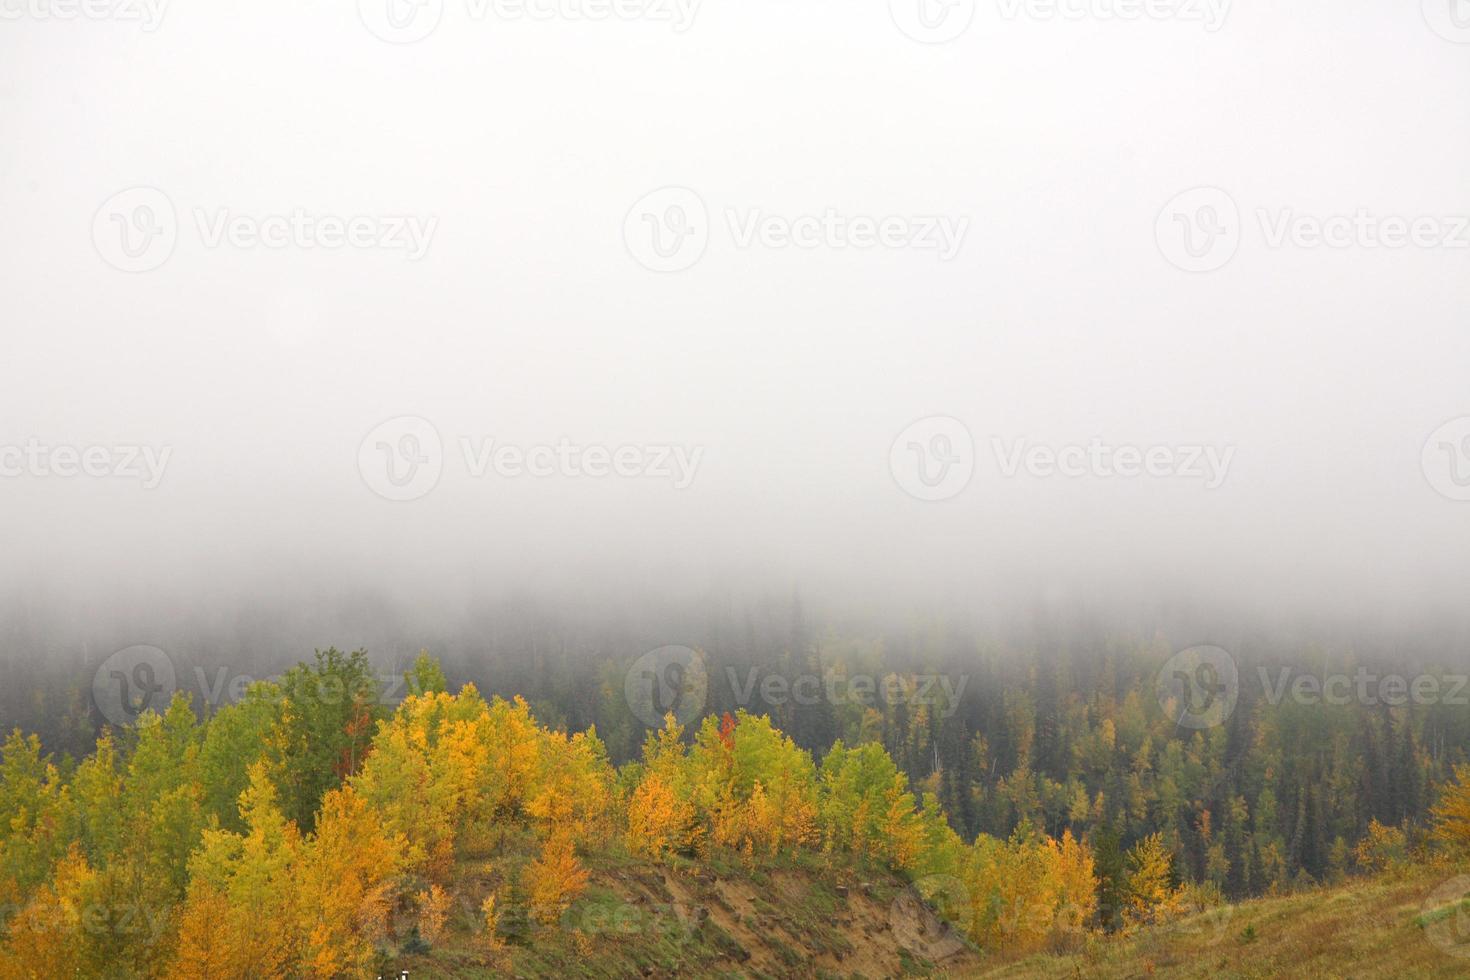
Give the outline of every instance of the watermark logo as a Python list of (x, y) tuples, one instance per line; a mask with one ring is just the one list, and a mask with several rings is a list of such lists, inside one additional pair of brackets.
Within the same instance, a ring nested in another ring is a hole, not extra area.
[(973, 476), (975, 465), (975, 446), (970, 431), (961, 420), (946, 416), (931, 416), (912, 423), (899, 434), (890, 447), (889, 458), (890, 471), (897, 485), (909, 495), (921, 500), (935, 502), (955, 497), (967, 487)]
[(212, 249), (228, 246), (237, 250), (265, 249), (336, 250), (347, 248), (362, 251), (402, 252), (409, 261), (419, 261), (426, 255), (438, 226), (438, 218), (413, 215), (356, 215), (348, 217), (316, 213), (297, 207), (286, 213), (256, 215), (234, 212), (227, 207), (211, 211), (201, 208), (193, 208), (194, 223), (204, 247)]
[(1276, 707), (1289, 696), (1295, 704), (1310, 706), (1326, 705), (1343, 706), (1355, 703), (1369, 707), (1384, 705), (1392, 707), (1441, 705), (1462, 707), (1470, 705), (1466, 692), (1470, 684), (1470, 676), (1451, 674), (1441, 676), (1425, 674), (1409, 677), (1399, 674), (1381, 674), (1359, 665), (1353, 674), (1336, 673), (1323, 676), (1295, 672), (1289, 667), (1277, 668), (1274, 678), (1267, 667), (1258, 667), (1258, 674), (1268, 703)]
[(677, 33), (683, 33), (692, 28), (700, 0), (462, 0), (447, 9), (445, 0), (358, 0), (359, 18), (371, 34), (390, 44), (410, 44), (424, 40), (437, 30), (445, 18), (446, 10), (464, 22), (479, 24), (491, 19), (502, 23), (559, 21), (600, 23), (608, 21), (666, 23)]
[[(1096, 436), (1086, 443), (1045, 444), (1024, 438), (1010, 440), (992, 435), (989, 445), (1001, 478), (1011, 479), (1024, 475), (1034, 478), (1165, 479), (1197, 481), (1206, 490), (1216, 490), (1225, 483), (1237, 448), (1231, 444), (1114, 444)], [(931, 501), (947, 499), (961, 493), (972, 479), (976, 458), (976, 446), (967, 427), (959, 420), (943, 415), (919, 420), (903, 431), (890, 447), (889, 462), (894, 479), (904, 491), (917, 498)]]
[(1022, 472), (1039, 479), (1059, 475), (1066, 477), (1187, 479), (1199, 480), (1207, 490), (1218, 489), (1225, 481), (1235, 453), (1235, 446), (1195, 445), (1112, 445), (1096, 437), (1086, 444), (1074, 443), (1057, 446), (1030, 443), (1027, 439), (1017, 439), (1009, 445), (1000, 437), (992, 437), (991, 445), (1002, 475), (1012, 479)]
[(936, 962), (940, 962), (965, 951), (970, 946), (962, 931), (955, 923), (969, 922), (973, 915), (971, 894), (961, 879), (949, 875), (935, 874), (918, 878), (896, 896), (889, 908), (889, 924), (894, 938), (901, 946)]
[(699, 717), (707, 702), (708, 677), (705, 659), (702, 653), (685, 646), (669, 645), (645, 653), (636, 660), (625, 675), (625, 700), (635, 716), (649, 728), (663, 728), (666, 714), (672, 713), (679, 725), (686, 725)]
[(422, 40), (434, 32), (443, 18), (445, 0), (358, 0), (358, 13), (363, 24), (373, 35), (386, 42), (394, 44), (411, 44)]
[(744, 210), (728, 209), (724, 213), (735, 247), (747, 250), (758, 245), (773, 250), (792, 248), (803, 250), (829, 249), (834, 251), (882, 249), (892, 251), (906, 250), (935, 252), (941, 262), (951, 261), (960, 253), (970, 226), (969, 217), (944, 215), (890, 216), (845, 215), (831, 207), (820, 213), (791, 216), (768, 213), (758, 207)]
[(1207, 33), (1215, 33), (1223, 27), (1230, 10), (1231, 0), (999, 0), (1001, 16), (1009, 21), (1024, 17), (1041, 21), (1079, 21), (1083, 20), (1133, 22), (1145, 20), (1160, 22), (1169, 21), (1201, 24)]
[(1460, 875), (1446, 882), (1431, 893), (1423, 904), (1419, 921), (1427, 937), (1437, 948), (1454, 957), (1470, 958), (1470, 875)]
[(957, 39), (969, 29), (974, 19), (977, 5), (976, 0), (889, 0), (890, 14), (895, 25), (909, 38), (922, 44), (943, 44)]
[[(675, 490), (687, 490), (695, 481), (704, 456), (704, 447), (664, 443), (581, 444), (564, 437), (554, 443), (517, 444), (492, 437), (461, 436), (456, 439), (464, 473), (471, 479), (501, 478), (626, 479), (666, 480)], [(415, 415), (388, 420), (373, 430), (360, 444), (358, 452), (359, 471), (369, 489), (388, 500), (405, 501), (421, 498), (435, 489), (452, 454), (447, 454), (435, 425)]]
[(1346, 213), (1323, 216), (1297, 213), (1293, 208), (1280, 208), (1273, 212), (1259, 207), (1255, 212), (1266, 246), (1275, 250), (1290, 246), (1302, 249), (1384, 249), (1395, 250), (1404, 248), (1461, 250), (1470, 248), (1470, 215), (1419, 215), (1414, 217), (1376, 214), (1365, 208), (1358, 208), (1351, 215)]
[(1166, 715), (1180, 727), (1194, 729), (1208, 729), (1224, 723), (1233, 714), (1239, 695), (1239, 679), (1238, 668), (1233, 656), (1221, 647), (1210, 645), (1198, 645), (1178, 652), (1167, 661), (1156, 676), (1156, 692), (1160, 706)]
[[(1470, 249), (1470, 214), (1424, 214), (1410, 215), (1375, 212), (1363, 207), (1332, 214), (1303, 213), (1291, 207), (1255, 208), (1252, 213), (1261, 245), (1269, 249), (1394, 251), (1408, 248), (1457, 252)], [(1176, 196), (1161, 212), (1156, 223), (1156, 240), (1161, 253), (1172, 265), (1189, 272), (1214, 272), (1228, 263), (1239, 249), (1246, 229), (1236, 202), (1228, 193), (1217, 188), (1199, 187)]]
[[(196, 206), (189, 211), (192, 221), (188, 226), (205, 249), (342, 250), (400, 252), (410, 261), (419, 261), (427, 254), (438, 227), (438, 217), (401, 214), (340, 216), (296, 207), (285, 213), (247, 214), (224, 206), (212, 210)], [(183, 229), (170, 197), (155, 187), (134, 187), (110, 197), (94, 215), (92, 233), (94, 245), (105, 262), (123, 272), (140, 273), (157, 269), (171, 258)]]
[(123, 936), (134, 938), (144, 947), (153, 947), (162, 939), (174, 916), (172, 907), (128, 902), (115, 903), (81, 902), (51, 898), (44, 895), (23, 897), (23, 902), (0, 902), (0, 928), (10, 935), (30, 934), (53, 942), (68, 942), (78, 931), (106, 942), (116, 942)]
[[(262, 683), (280, 685), (283, 674), (264, 677), (238, 672), (227, 666), (208, 667), (196, 665), (181, 674), (169, 654), (154, 646), (137, 645), (113, 653), (95, 672), (93, 678), (93, 702), (108, 721), (121, 727), (132, 725), (146, 711), (164, 714), (176, 692), (185, 691), (191, 703), (199, 703), (212, 709), (241, 702), (249, 696), (279, 699), (284, 692), (254, 690)], [(351, 702), (370, 702), (394, 708), (409, 696), (424, 693), (400, 670), (384, 670), (348, 685), (335, 676), (311, 677), (293, 687), (292, 696), (303, 703), (338, 705)]]
[(172, 446), (157, 447), (138, 445), (49, 445), (31, 437), (22, 445), (0, 445), (0, 478), (66, 478), (121, 479), (139, 481), (145, 490), (154, 490), (161, 484), (173, 452)]
[(685, 907), (672, 903), (631, 904), (625, 903), (610, 904), (587, 902), (580, 902), (568, 908), (561, 917), (559, 924), (563, 930), (594, 936), (628, 937), (637, 936), (658, 937), (675, 942), (687, 942), (696, 930), (699, 909)]
[(1213, 946), (1229, 938), (1231, 925), (1235, 915), (1235, 906), (1227, 904), (1219, 904), (1201, 908), (1187, 906), (1186, 911), (1191, 912), (1181, 920), (1170, 925), (1171, 931), (1181, 935), (1199, 937), (1204, 946)]
[(652, 271), (665, 273), (682, 271), (691, 267), (702, 258), (710, 239), (710, 221), (704, 201), (696, 192), (684, 187), (667, 187), (655, 191), (640, 199), (629, 211), (624, 219), (623, 235), (628, 252), (639, 264)]
[(38, 21), (70, 21), (81, 19), (92, 21), (110, 20), (140, 23), (142, 32), (153, 33), (161, 24), (171, 0), (3, 0), (0, 4), (0, 21), (16, 21), (27, 19)]
[(704, 455), (704, 447), (667, 444), (582, 445), (565, 438), (554, 444), (542, 443), (525, 446), (502, 442), (494, 438), (473, 439), (462, 436), (459, 440), (466, 470), (472, 478), (481, 479), (491, 473), (503, 478), (604, 478), (612, 476), (629, 479), (650, 478), (669, 480), (675, 490), (684, 490), (693, 484)]
[(444, 454), (442, 441), (436, 427), (428, 420), (415, 416), (401, 416), (384, 422), (370, 432), (359, 445), (358, 468), (364, 482), (375, 494), (388, 500), (398, 502), (414, 500), (426, 495), (437, 486), (443, 470)]
[[(830, 206), (817, 213), (781, 214), (757, 207), (723, 209), (723, 230), (735, 250), (862, 251), (908, 251), (933, 253), (942, 263), (954, 260), (962, 250), (972, 222), (967, 216), (933, 214), (878, 216), (843, 212)], [(654, 272), (679, 272), (694, 266), (704, 255), (715, 228), (704, 200), (699, 194), (685, 187), (668, 187), (645, 196), (625, 215), (623, 231), (626, 248), (637, 262)]]
[(106, 720), (119, 727), (132, 725), (146, 710), (161, 714), (166, 710), (176, 688), (175, 667), (170, 657), (162, 650), (154, 646), (136, 645), (117, 651), (106, 659), (94, 674), (92, 690), (94, 704)]
[(121, 191), (107, 200), (94, 215), (92, 233), (94, 246), (105, 262), (122, 272), (139, 273), (154, 270), (163, 265), (173, 253), (178, 237), (178, 220), (173, 204), (165, 193), (153, 187), (139, 186)]
[(1242, 231), (1239, 210), (1234, 200), (1227, 192), (1215, 187), (1198, 187), (1180, 193), (1168, 202), (1157, 217), (1155, 231), (1157, 245), (1164, 258), (1176, 267), (1189, 272), (1210, 272), (1224, 267), (1235, 255), (1240, 244)]
[(1421, 466), (1426, 479), (1432, 488), (1446, 498), (1457, 501), (1470, 501), (1470, 415), (1449, 420), (1433, 432), (1422, 447)]
[(1444, 39), (1457, 44), (1470, 44), (1470, 0), (1422, 0), (1422, 8), (1424, 17), (1431, 30)]
[(913, 707), (930, 707), (941, 721), (953, 716), (959, 709), (969, 677), (934, 674), (906, 675), (890, 674), (880, 678), (866, 674), (841, 675), (830, 669), (823, 675), (803, 674), (792, 677), (776, 673), (761, 674), (758, 668), (748, 668), (743, 683), (734, 667), (726, 667), (726, 678), (738, 707), (747, 708), (758, 693), (760, 703), (770, 707), (780, 707), (789, 703), (809, 707), (825, 702), (838, 707), (850, 704), (867, 706), (904, 704)]

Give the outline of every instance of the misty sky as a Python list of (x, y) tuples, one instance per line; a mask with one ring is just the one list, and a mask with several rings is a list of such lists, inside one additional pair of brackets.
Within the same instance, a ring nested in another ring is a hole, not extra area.
[[(0, 445), (168, 449), (156, 488), (139, 478), (22, 472), (0, 478), (0, 567), (6, 587), (79, 594), (166, 590), (215, 594), (285, 582), (372, 583), (407, 596), (510, 584), (553, 592), (601, 581), (674, 592), (711, 575), (968, 601), (988, 587), (1221, 590), (1306, 606), (1410, 608), (1464, 595), (1470, 504), (1440, 492), (1421, 455), (1432, 432), (1470, 411), (1470, 180), (1470, 47), (1435, 32), (1439, 2), (1234, 3), (1215, 27), (1186, 15), (1156, 18), (1045, 17), (1043, 5), (981, 0), (968, 29), (944, 45), (910, 39), (881, 0), (704, 0), (683, 32), (663, 19), (518, 18), (447, 0), (437, 30), (411, 45), (376, 38), (355, 3), (222, 0), (169, 6), (153, 31), (133, 21), (56, 20), (10, 0), (0, 24), (0, 334), (9, 370), (0, 391)], [(995, 447), (1199, 447), (1232, 452), (1217, 487), (1193, 476), (1007, 475)], [(635, 447), (648, 467), (664, 446), (699, 456), (690, 477), (473, 474), (487, 439), (498, 445)], [(896, 438), (919, 419), (956, 418), (974, 439), (974, 477), (944, 500), (917, 500), (890, 462)], [(1218, 188), (1238, 209), (1234, 255), (1209, 272), (1180, 269), (1166, 205), (1195, 187)], [(398, 431), (363, 444), (384, 422), (427, 419), (442, 440), (437, 484), (414, 500), (385, 500), (361, 461), (402, 449)], [(174, 208), (172, 251), (153, 268), (125, 272), (115, 246), (135, 212), (113, 213), (116, 194), (141, 186)], [(315, 220), (366, 218), (361, 247), (296, 236), (279, 248), (248, 241), (249, 229), (298, 212)], [(708, 242), (689, 268), (654, 272), (640, 228), (675, 234), (682, 214)], [(1361, 213), (1347, 246), (1272, 240), (1282, 223)], [(1370, 246), (1383, 221), (1423, 219), (1426, 245)], [(845, 225), (805, 246), (780, 244), (781, 230), (830, 213)], [(693, 190), (706, 215), (657, 207), (645, 216), (639, 203), (666, 187)], [(859, 227), (890, 218), (896, 246), (861, 244)], [(951, 252), (927, 244), (964, 227)]]

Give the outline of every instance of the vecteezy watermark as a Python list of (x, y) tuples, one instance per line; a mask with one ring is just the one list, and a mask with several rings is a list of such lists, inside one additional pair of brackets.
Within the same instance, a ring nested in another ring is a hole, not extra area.
[(1271, 211), (1262, 207), (1255, 210), (1266, 246), (1275, 249), (1291, 246), (1303, 249), (1323, 248), (1338, 249), (1400, 249), (1404, 248), (1460, 250), (1470, 248), (1470, 215), (1431, 215), (1405, 216), (1376, 214), (1364, 208), (1357, 208), (1353, 213), (1322, 216), (1299, 213), (1288, 207)]
[(564, 911), (559, 923), (562, 929), (569, 932), (578, 932), (591, 936), (636, 936), (659, 937), (677, 942), (687, 942), (698, 927), (699, 910), (670, 903), (655, 903), (636, 905), (626, 903), (608, 904), (596, 902), (580, 902)]
[(973, 476), (975, 465), (975, 444), (968, 427), (960, 420), (947, 416), (931, 416), (915, 421), (900, 432), (891, 445), (889, 452), (889, 469), (896, 483), (903, 491), (920, 500), (933, 502), (954, 498), (967, 487)]
[[(131, 726), (147, 711), (161, 715), (167, 710), (175, 693), (183, 689), (198, 703), (213, 708), (242, 702), (256, 682), (279, 683), (281, 676), (262, 677), (237, 672), (226, 666), (196, 666), (181, 675), (189, 683), (181, 683), (181, 676), (171, 656), (156, 646), (138, 645), (122, 649), (109, 656), (94, 672), (92, 683), (93, 702), (106, 721), (120, 727)], [(319, 677), (293, 689), (296, 697), (322, 704), (341, 704), (351, 700), (365, 700), (388, 706), (398, 705), (409, 694), (419, 694), (403, 673), (385, 672), (364, 679), (353, 689), (334, 676)]]
[(1002, 18), (1013, 21), (1022, 17), (1043, 21), (1169, 21), (1201, 24), (1206, 32), (1214, 33), (1222, 27), (1230, 11), (1232, 0), (997, 0)]
[(1437, 948), (1454, 957), (1470, 958), (1470, 875), (1462, 875), (1451, 879), (1434, 890), (1424, 901), (1418, 921), (1428, 938)]
[(670, 25), (677, 34), (692, 28), (701, 0), (467, 0), (446, 4), (446, 0), (358, 0), (358, 13), (363, 24), (376, 38), (394, 44), (409, 44), (421, 41), (433, 34), (443, 21), (447, 10), (454, 18), (477, 24), (491, 19), (501, 22), (575, 22), (638, 21)]
[(1199, 645), (1182, 650), (1172, 656), (1157, 673), (1155, 683), (1157, 697), (1164, 714), (1182, 728), (1207, 729), (1223, 724), (1233, 713), (1239, 697), (1239, 672), (1234, 658), (1223, 648), (1212, 645)]
[(901, 892), (889, 906), (889, 923), (895, 942), (923, 958), (941, 962), (972, 947), (957, 924), (969, 924), (978, 918), (1005, 936), (1023, 935), (1059, 937), (1065, 935), (1082, 938), (1094, 910), (1066, 900), (1055, 905), (1024, 896), (1007, 899), (998, 894), (973, 895), (961, 880), (953, 876), (940, 874), (921, 877)]
[(443, 471), (444, 459), (443, 443), (436, 427), (428, 420), (415, 416), (400, 416), (383, 422), (364, 437), (358, 449), (358, 466), (361, 477), (370, 490), (387, 500), (400, 502), (422, 498), (437, 486)]
[(991, 443), (1003, 477), (1013, 478), (1023, 471), (1033, 477), (1044, 478), (1056, 475), (1067, 477), (1189, 479), (1201, 481), (1205, 489), (1217, 489), (1225, 482), (1235, 451), (1235, 446), (1191, 445), (1110, 445), (1095, 437), (1089, 443), (1055, 446), (1028, 443), (1026, 439), (1017, 439), (1008, 446), (1000, 437), (993, 437)]
[(1156, 218), (1155, 237), (1158, 248), (1168, 262), (1188, 272), (1209, 272), (1224, 267), (1234, 256), (1241, 241), (1241, 226), (1238, 206), (1227, 192), (1215, 187), (1197, 187), (1178, 194), (1167, 203)]
[(1437, 35), (1451, 42), (1461, 44), (1470, 44), (1470, 0), (1422, 0), (1422, 11), (1426, 22)]
[(396, 44), (415, 43), (424, 39), (436, 30), (443, 18), (445, 7), (445, 0), (358, 0), (359, 18), (368, 31), (383, 41)]
[(805, 250), (826, 249), (835, 250), (880, 248), (890, 250), (934, 251), (943, 263), (954, 259), (962, 248), (971, 220), (964, 216), (932, 215), (875, 217), (863, 215), (845, 215), (830, 207), (821, 213), (792, 216), (767, 213), (758, 207), (743, 210), (726, 209), (725, 217), (736, 248), (748, 249), (757, 245), (769, 249), (795, 248)]
[(151, 33), (160, 26), (171, 0), (0, 0), (0, 21), (71, 21), (75, 20), (133, 22), (138, 23), (142, 32)]
[(889, 0), (890, 15), (895, 25), (912, 40), (925, 44), (940, 44), (955, 40), (968, 30), (974, 19), (977, 5), (976, 0)]
[(727, 666), (726, 675), (736, 703), (741, 707), (748, 707), (758, 692), (761, 704), (776, 707), (791, 703), (805, 707), (823, 703), (839, 706), (851, 703), (867, 706), (904, 704), (913, 707), (925, 706), (936, 708), (939, 719), (947, 719), (956, 713), (969, 679), (967, 675), (952, 676), (933, 674), (911, 675), (890, 674), (880, 678), (865, 674), (841, 675), (830, 669), (823, 675), (803, 674), (792, 677), (776, 673), (762, 673), (756, 668), (749, 668), (743, 682), (735, 669)]
[(142, 714), (148, 711), (161, 714), (166, 710), (176, 688), (176, 674), (172, 659), (162, 650), (154, 646), (136, 645), (116, 651), (99, 666), (94, 674), (92, 686), (93, 702), (107, 721), (121, 727), (135, 723)]
[[(212, 209), (196, 207), (191, 210), (192, 225), (200, 244), (206, 249), (333, 250), (400, 252), (410, 261), (419, 261), (427, 253), (438, 227), (438, 217), (401, 214), (343, 216), (296, 207), (281, 213), (253, 214), (222, 207)], [(95, 212), (92, 229), (93, 244), (106, 263), (124, 272), (147, 272), (161, 267), (172, 256), (182, 230), (173, 202), (165, 192), (153, 187), (133, 187), (112, 196)]]
[[(685, 490), (694, 482), (703, 459), (704, 447), (657, 443), (631, 443), (614, 446), (578, 443), (564, 437), (556, 442), (523, 445), (504, 442), (494, 437), (461, 436), (457, 439), (464, 471), (471, 479), (483, 479), (492, 475), (506, 479), (523, 478), (601, 479), (606, 478), (667, 480), (675, 490)], [(387, 420), (369, 433), (358, 447), (358, 470), (371, 491), (391, 501), (417, 500), (435, 489), (442, 475), (446, 454), (437, 428), (430, 421), (413, 415)]]
[(1470, 684), (1470, 676), (1454, 674), (1434, 675), (1422, 674), (1411, 677), (1399, 674), (1380, 674), (1360, 664), (1352, 674), (1340, 673), (1320, 675), (1298, 672), (1289, 667), (1277, 667), (1274, 672), (1266, 667), (1257, 667), (1267, 701), (1275, 707), (1288, 697), (1296, 704), (1312, 706), (1320, 705), (1343, 706), (1355, 703), (1370, 707), (1381, 705), (1396, 707), (1409, 705), (1424, 706), (1433, 705), (1470, 706), (1466, 691)]
[[(1231, 936), (1230, 928), (1236, 912), (1236, 906), (1224, 903), (1200, 907), (1186, 905), (1184, 918), (1171, 923), (1169, 927), (1174, 935), (1197, 937), (1196, 942), (1205, 946), (1213, 946), (1226, 940)], [(1223, 776), (1220, 785), (1225, 785)]]
[(703, 653), (685, 646), (667, 645), (645, 653), (632, 664), (625, 676), (625, 700), (634, 715), (649, 728), (663, 728), (667, 714), (673, 713), (677, 724), (686, 725), (698, 718), (707, 702), (708, 678), (706, 662)]
[(895, 941), (902, 947), (938, 963), (963, 952), (971, 946), (956, 923), (969, 922), (973, 916), (972, 896), (962, 880), (954, 876), (935, 874), (918, 878), (896, 896), (889, 906), (889, 925)]
[(141, 903), (123, 902), (117, 903), (77, 902), (43, 897), (38, 895), (24, 902), (0, 902), (0, 927), (9, 935), (29, 933), (62, 941), (77, 932), (96, 937), (138, 936), (142, 945), (151, 947), (164, 936), (173, 918), (173, 909), (167, 905), (153, 906)]
[(145, 490), (156, 489), (162, 481), (173, 452), (172, 446), (159, 447), (136, 445), (49, 445), (31, 437), (23, 444), (0, 445), (0, 478), (77, 478), (137, 480)]
[[(971, 223), (969, 217), (933, 214), (875, 216), (845, 213), (833, 208), (796, 215), (773, 213), (759, 207), (723, 209), (724, 226), (735, 249), (865, 251), (876, 250), (933, 252), (942, 263), (953, 260), (960, 253)], [(694, 266), (705, 254), (714, 229), (706, 203), (698, 193), (686, 187), (665, 187), (644, 196), (625, 215), (623, 225), (624, 246), (639, 264), (654, 272), (679, 272)]]
[(135, 273), (153, 270), (164, 264), (173, 253), (178, 237), (178, 224), (176, 212), (170, 198), (160, 190), (150, 187), (134, 187), (115, 194), (100, 206), (93, 218), (92, 238), (99, 255), (110, 265), (122, 271)]
[(534, 477), (594, 478), (615, 477), (629, 479), (647, 478), (669, 480), (675, 490), (686, 490), (694, 481), (704, 453), (703, 447), (665, 444), (582, 445), (564, 438), (553, 444), (518, 445), (498, 442), (493, 438), (472, 439), (461, 436), (460, 444), (467, 471), (473, 478), (482, 478), (491, 472), (503, 478)]
[[(1113, 444), (1096, 437), (1086, 443), (1040, 444), (1021, 438), (1010, 440), (993, 435), (989, 443), (1001, 476), (1010, 479), (1024, 474), (1038, 479), (1059, 476), (1069, 478), (1170, 479), (1198, 481), (1207, 491), (1219, 488), (1226, 480), (1236, 450), (1233, 445), (1181, 444)], [(976, 458), (975, 443), (966, 424), (949, 416), (932, 416), (910, 424), (891, 444), (889, 452), (890, 472), (901, 489), (920, 500), (935, 501), (953, 498), (967, 487), (973, 475)]]
[(234, 212), (227, 208), (193, 210), (194, 220), (204, 246), (213, 249), (225, 246), (241, 250), (266, 249), (335, 250), (342, 249), (396, 251), (403, 252), (409, 261), (419, 261), (427, 253), (438, 226), (438, 217), (409, 215), (365, 215), (345, 216), (317, 213), (298, 207), (288, 213), (257, 215)]
[(1448, 499), (1458, 501), (1470, 501), (1470, 416), (1463, 416), (1448, 421), (1434, 431), (1425, 442), (1421, 455), (1421, 467), (1427, 481), (1433, 489)]
[[(1366, 208), (1326, 215), (1303, 213), (1289, 206), (1273, 209), (1258, 207), (1253, 211), (1262, 244), (1269, 249), (1392, 250), (1411, 248), (1426, 250), (1470, 250), (1470, 215), (1401, 215), (1376, 213)], [(1156, 220), (1156, 242), (1163, 257), (1176, 267), (1191, 272), (1210, 272), (1222, 268), (1235, 256), (1242, 242), (1244, 228), (1237, 203), (1231, 195), (1216, 187), (1198, 187), (1179, 194), (1166, 205)]]
[(710, 224), (708, 212), (703, 200), (696, 192), (684, 187), (666, 187), (652, 192), (635, 203), (625, 216), (623, 230), (624, 243), (631, 256), (647, 269), (657, 272), (677, 272), (691, 267), (701, 259), (710, 240)]

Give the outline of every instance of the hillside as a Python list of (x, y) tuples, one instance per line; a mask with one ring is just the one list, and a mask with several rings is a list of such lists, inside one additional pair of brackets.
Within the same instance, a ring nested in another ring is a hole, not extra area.
[[(913, 899), (912, 886), (878, 869), (810, 860), (751, 868), (738, 862), (668, 867), (606, 856), (592, 862), (592, 883), (555, 928), (527, 926), (524, 946), (511, 939), (499, 955), (487, 957), (479, 924), (467, 914), (433, 951), (394, 962), (412, 976), (473, 978), (506, 975), (526, 977), (952, 977), (1004, 979), (1168, 977), (1237, 980), (1290, 976), (1304, 978), (1444, 978), (1470, 976), (1470, 932), (1456, 916), (1470, 915), (1470, 901), (1425, 904), (1454, 876), (1446, 871), (1369, 878), (1291, 896), (1259, 899), (1206, 912), (1126, 936), (1091, 936), (1080, 952), (1013, 957), (979, 951)], [(472, 897), (493, 887), (488, 879), (469, 887)]]
[[(1094, 938), (1083, 953), (1067, 956), (1038, 956), (965, 970), (957, 975), (1012, 980), (1023, 978), (1134, 978), (1150, 976), (1220, 980), (1249, 980), (1278, 977), (1367, 980), (1470, 977), (1470, 901), (1449, 899), (1444, 887), (1456, 877), (1452, 871), (1363, 879), (1287, 897), (1257, 899), (1191, 917), (1124, 938)], [(1470, 878), (1460, 882), (1470, 893)]]
[(980, 958), (976, 950), (914, 899), (908, 884), (877, 867), (823, 861), (818, 857), (752, 866), (740, 861), (679, 862), (670, 867), (606, 853), (586, 860), (592, 877), (585, 892), (554, 925), (501, 919), (502, 950), (486, 954), (485, 929), (475, 911), (503, 877), (494, 873), (463, 878), (448, 928), (432, 951), (393, 959), (392, 969), (420, 977), (621, 977), (640, 976), (850, 977), (933, 976), (978, 969)]

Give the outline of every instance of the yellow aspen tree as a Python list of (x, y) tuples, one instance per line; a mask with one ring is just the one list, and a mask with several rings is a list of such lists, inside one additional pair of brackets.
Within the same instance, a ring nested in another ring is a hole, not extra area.
[(418, 893), (416, 900), (419, 907), (418, 926), (420, 936), (427, 942), (431, 944), (437, 943), (443, 934), (451, 902), (450, 895), (437, 884), (431, 884), (429, 888)]
[(169, 974), (181, 980), (211, 980), (248, 975), (249, 945), (253, 937), (238, 928), (240, 918), (226, 893), (207, 882), (200, 882), (192, 887), (180, 914), (179, 928), (180, 942)]
[(173, 974), (183, 977), (199, 978), (289, 975), (298, 972), (299, 933), (296, 918), (294, 877), (300, 857), (301, 843), (295, 824), (282, 815), (266, 765), (258, 763), (248, 769), (249, 786), (240, 794), (239, 811), (248, 828), (245, 836), (217, 829), (203, 831), (201, 846), (190, 861), (190, 885), (181, 915), (180, 937)]
[(627, 844), (633, 853), (656, 858), (685, 849), (693, 842), (694, 806), (680, 798), (666, 780), (657, 773), (650, 773), (636, 786), (629, 802)]
[(1135, 923), (1150, 924), (1165, 920), (1175, 909), (1177, 895), (1172, 884), (1173, 856), (1164, 845), (1162, 835), (1156, 832), (1139, 842), (1128, 854), (1128, 888), (1127, 915)]
[(898, 774), (884, 794), (885, 814), (881, 838), (890, 863), (895, 869), (909, 870), (917, 866), (923, 845), (922, 826), (916, 814), (914, 797), (906, 790), (904, 777)]
[(486, 897), (481, 906), (481, 912), (485, 928), (485, 940), (487, 948), (493, 951), (499, 951), (505, 946), (498, 933), (498, 917), (496, 897), (493, 893)]
[(10, 922), (6, 941), (0, 949), (0, 969), (6, 977), (68, 977), (81, 975), (84, 936), (82, 917), (86, 912), (88, 890), (97, 875), (76, 846), (57, 865), (52, 880), (37, 890)]
[(1374, 873), (1380, 873), (1407, 860), (1407, 839), (1402, 829), (1382, 824), (1373, 818), (1370, 822), (1366, 836), (1355, 846), (1354, 857), (1359, 866)]
[(385, 934), (393, 881), (402, 866), (406, 843), (401, 836), (388, 836), (373, 810), (349, 787), (329, 792), (324, 799), (315, 834), (307, 845), (298, 884), (304, 945), (303, 966), (307, 974), (325, 976), (366, 973), (370, 968), (374, 941)]
[(1455, 850), (1470, 849), (1470, 765), (1460, 765), (1455, 767), (1455, 783), (1445, 785), (1441, 798), (1432, 811), (1435, 827), (1434, 831), (1435, 837)]
[(529, 895), (532, 913), (541, 923), (553, 924), (586, 887), (589, 877), (575, 857), (573, 839), (570, 833), (560, 830), (554, 832), (547, 840), (541, 856), (528, 864), (524, 872), (523, 882)]
[(1057, 923), (1059, 931), (1066, 933), (1079, 933), (1084, 930), (1094, 914), (1097, 898), (1094, 856), (1087, 846), (1073, 837), (1070, 830), (1065, 830), (1060, 842), (1054, 842), (1058, 885), (1058, 906)]

